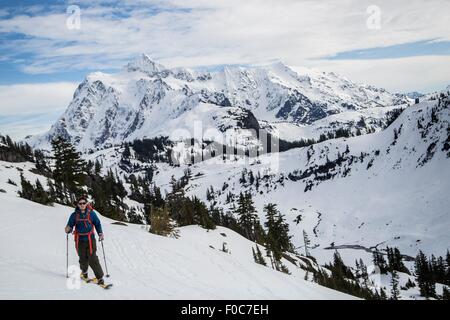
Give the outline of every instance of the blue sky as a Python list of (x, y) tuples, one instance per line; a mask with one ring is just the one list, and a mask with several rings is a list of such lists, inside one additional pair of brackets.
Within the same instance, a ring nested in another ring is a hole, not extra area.
[(340, 52), (330, 57), (326, 57), (323, 59), (340, 60), (348, 60), (352, 59), (356, 60), (365, 59), (382, 59), (399, 58), (421, 56), (450, 56), (450, 41), (435, 41), (435, 39), (429, 39), (431, 40), (420, 41), (400, 44), (383, 47), (379, 47), (348, 51), (344, 52)]
[[(12, 132), (18, 137), (25, 134), (14, 128), (21, 121), (27, 123), (27, 132), (35, 133), (33, 126), (33, 114), (42, 131), (42, 124), (49, 126), (69, 103), (74, 87), (91, 71), (113, 72), (141, 53), (147, 54), (164, 65), (214, 69), (226, 64), (253, 64), (281, 60), (289, 65), (308, 66), (339, 73), (352, 80), (382, 87), (395, 92), (421, 91), (426, 92), (442, 89), (450, 84), (450, 30), (446, 13), (450, 12), (450, 2), (445, 0), (378, 1), (374, 10), (373, 1), (351, 0), (344, 2), (325, 0), (320, 2), (297, 0), (270, 1), (204, 0), (83, 0), (29, 1), (1, 0), (0, 6), (0, 132)], [(80, 9), (79, 28), (69, 28), (67, 23), (76, 21), (77, 15), (66, 10), (74, 4)], [(22, 99), (13, 99), (21, 91)], [(52, 95), (57, 89), (59, 94), (57, 99)], [(36, 104), (37, 99), (43, 102)]]

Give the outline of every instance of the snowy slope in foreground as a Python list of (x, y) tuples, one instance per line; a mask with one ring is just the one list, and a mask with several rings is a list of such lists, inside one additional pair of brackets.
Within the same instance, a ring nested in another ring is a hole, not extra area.
[[(66, 238), (62, 230), (73, 209), (63, 206), (48, 207), (19, 198), (15, 194), (17, 187), (5, 183), (9, 177), (16, 181), (19, 173), (15, 166), (24, 167), (29, 179), (33, 177), (26, 170), (26, 164), (11, 164), (0, 162), (0, 186), (7, 193), (0, 193), (0, 201), (2, 205), (0, 216), (2, 223), (0, 229), (0, 299), (267, 299), (351, 299), (352, 297), (303, 280), (303, 270), (295, 268), (292, 264), (288, 265), (292, 275), (285, 274), (254, 263), (251, 252), (252, 243), (229, 229), (219, 227), (213, 231), (207, 232), (198, 226), (181, 227), (179, 239), (167, 238), (151, 234), (141, 227), (133, 225), (124, 226), (111, 224), (112, 220), (101, 218), (106, 236), (105, 244), (108, 266), (114, 288), (108, 291), (103, 290), (93, 285), (82, 283), (80, 290), (66, 288), (65, 267)], [(69, 264), (77, 264), (73, 240), (70, 236), (69, 249)], [(223, 242), (227, 242), (227, 247), (232, 253), (220, 252)], [(103, 263), (101, 252), (99, 256)]]

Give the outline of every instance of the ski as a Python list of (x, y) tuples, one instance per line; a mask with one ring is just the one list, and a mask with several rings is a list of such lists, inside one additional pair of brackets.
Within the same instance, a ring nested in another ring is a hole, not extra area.
[(104, 289), (108, 289), (112, 287), (114, 285), (110, 283), (111, 284), (105, 284), (107, 283), (102, 284), (98, 284), (98, 280), (95, 278), (91, 278), (93, 279), (90, 279), (89, 283), (92, 283), (97, 285)]
[(108, 289), (112, 287), (114, 285), (112, 284), (98, 284), (98, 283), (96, 278), (86, 278), (82, 276), (79, 277), (86, 283), (89, 283), (96, 284), (104, 289)]
[(111, 284), (106, 284), (98, 285), (104, 289), (108, 289), (112, 287), (114, 285), (110, 283)]
[(80, 276), (80, 277), (84, 282), (89, 283), (93, 280), (93, 279), (82, 277), (84, 276)]

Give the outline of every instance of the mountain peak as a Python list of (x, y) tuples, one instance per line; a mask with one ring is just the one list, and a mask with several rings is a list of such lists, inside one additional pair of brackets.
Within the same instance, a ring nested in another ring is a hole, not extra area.
[(148, 55), (144, 54), (142, 54), (126, 65), (126, 69), (128, 72), (132, 72), (139, 71), (152, 75), (166, 69), (164, 66), (158, 63), (151, 59)]

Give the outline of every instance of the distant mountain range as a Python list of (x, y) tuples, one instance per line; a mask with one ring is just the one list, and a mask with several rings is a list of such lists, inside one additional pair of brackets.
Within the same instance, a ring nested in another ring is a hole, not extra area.
[(317, 138), (320, 134), (343, 128), (355, 131), (360, 120), (362, 133), (381, 130), (386, 114), (394, 106), (404, 106), (411, 101), (407, 95), (390, 93), (383, 89), (354, 83), (333, 73), (328, 73), (302, 68), (289, 67), (281, 63), (252, 67), (225, 67), (220, 72), (196, 71), (183, 68), (167, 68), (153, 61), (147, 55), (143, 55), (129, 63), (117, 74), (108, 74), (97, 72), (89, 74), (76, 90), (68, 108), (47, 133), (26, 139), (32, 146), (47, 149), (52, 138), (56, 136), (64, 136), (75, 144), (80, 150), (99, 149), (146, 137), (169, 136), (177, 129), (183, 128), (193, 132), (193, 122), (201, 120), (203, 129), (212, 128), (231, 134), (236, 130), (264, 128), (272, 134), (291, 141), (307, 138)]

